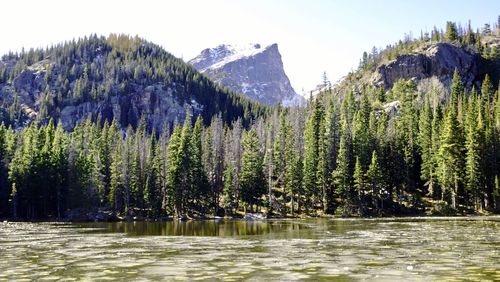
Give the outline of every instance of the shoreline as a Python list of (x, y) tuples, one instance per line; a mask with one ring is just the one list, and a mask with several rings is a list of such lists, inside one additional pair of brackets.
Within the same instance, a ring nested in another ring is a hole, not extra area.
[(489, 214), (464, 214), (442, 215), (427, 215), (423, 214), (407, 215), (395, 215), (373, 216), (336, 216), (332, 215), (324, 216), (278, 217), (274, 217), (245, 219), (244, 217), (208, 217), (198, 218), (176, 219), (172, 217), (168, 217), (156, 219), (149, 218), (133, 219), (124, 219), (100, 220), (73, 220), (68, 218), (56, 219), (44, 219), (28, 220), (22, 219), (0, 218), (0, 222), (6, 223), (13, 222), (44, 223), (89, 223), (93, 222), (98, 223), (116, 223), (139, 222), (179, 222), (214, 221), (234, 221), (238, 220), (251, 222), (256, 221), (295, 220), (327, 219), (332, 220), (367, 220), (400, 219), (431, 219), (476, 218), (500, 218), (500, 214), (493, 213)]

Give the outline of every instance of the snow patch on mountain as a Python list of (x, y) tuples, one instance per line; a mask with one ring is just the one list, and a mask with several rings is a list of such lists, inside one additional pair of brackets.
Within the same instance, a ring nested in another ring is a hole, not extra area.
[(296, 93), (284, 71), (280, 53), (279, 53), (277, 44), (272, 44), (268, 46), (264, 47), (259, 44), (252, 43), (243, 45), (220, 45), (214, 48), (208, 48), (204, 50), (196, 57), (189, 61), (197, 70), (211, 78), (213, 80), (229, 88), (234, 91), (242, 93), (254, 99), (269, 105), (281, 104), (285, 106), (300, 105), (304, 103), (305, 99)]

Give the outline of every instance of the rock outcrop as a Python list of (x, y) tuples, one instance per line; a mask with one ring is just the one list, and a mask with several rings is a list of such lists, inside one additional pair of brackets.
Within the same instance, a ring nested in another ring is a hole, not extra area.
[(389, 90), (398, 79), (415, 79), (418, 81), (436, 76), (444, 85), (448, 85), (451, 80), (454, 70), (457, 69), (467, 87), (471, 87), (474, 82), (484, 75), (482, 71), (482, 59), (478, 54), (469, 52), (464, 49), (448, 43), (440, 43), (436, 44), (429, 44), (411, 54), (398, 56), (396, 59), (382, 65), (378, 66), (371, 79), (371, 83), (378, 87), (383, 87)]
[(297, 94), (292, 87), (288, 78), (284, 71), (281, 55), (278, 49), (278, 44), (273, 44), (263, 48), (260, 44), (249, 44), (251, 45), (240, 47), (242, 46), (221, 45), (211, 49), (205, 49), (196, 57), (189, 61), (196, 69), (210, 78), (236, 92), (242, 93), (251, 98), (263, 103), (270, 105), (280, 104), (287, 106), (301, 104), (305, 101), (303, 97)]

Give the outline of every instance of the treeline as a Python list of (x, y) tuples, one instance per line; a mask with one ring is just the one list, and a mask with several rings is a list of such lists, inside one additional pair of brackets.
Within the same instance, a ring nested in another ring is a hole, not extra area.
[[(159, 134), (149, 133), (143, 120), (135, 129), (121, 130), (116, 120), (101, 126), (89, 120), (78, 125), (72, 132), (65, 132), (60, 124), (56, 126), (51, 122), (38, 126), (34, 123), (18, 131), (0, 126), (0, 156), (2, 163), (0, 174), (0, 205), (3, 216), (21, 218), (64, 217), (69, 210), (105, 208), (123, 215), (139, 215), (151, 217), (180, 216), (227, 215), (264, 208), (267, 212), (282, 215), (318, 214), (373, 215), (433, 212), (440, 213), (473, 212), (498, 210), (500, 203), (499, 185), (500, 157), (500, 93), (494, 89), (487, 75), (480, 90), (466, 90), (457, 72), (455, 71), (448, 100), (441, 102), (442, 92), (419, 93), (413, 81), (398, 81), (389, 92), (367, 90), (359, 95), (347, 92), (342, 99), (328, 99), (322, 94), (304, 108), (276, 109), (267, 117), (258, 118), (246, 128), (240, 118), (229, 125), (218, 115), (212, 118), (207, 128), (199, 115), (194, 121), (188, 116), (182, 126), (177, 124)], [(391, 100), (393, 108), (379, 106)]]

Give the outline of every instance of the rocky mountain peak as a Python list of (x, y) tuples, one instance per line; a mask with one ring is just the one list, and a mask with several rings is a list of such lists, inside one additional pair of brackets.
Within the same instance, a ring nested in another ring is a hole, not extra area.
[(198, 56), (189, 61), (197, 70), (203, 73), (216, 82), (221, 84), (234, 91), (242, 93), (251, 98), (269, 105), (281, 104), (286, 106), (302, 104), (305, 100), (294, 91), (284, 70), (280, 52), (276, 43), (264, 47), (259, 44), (252, 43), (243, 45), (227, 45), (223, 44), (213, 48), (204, 49)]

